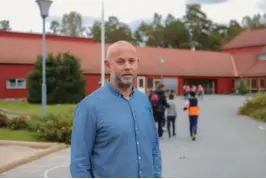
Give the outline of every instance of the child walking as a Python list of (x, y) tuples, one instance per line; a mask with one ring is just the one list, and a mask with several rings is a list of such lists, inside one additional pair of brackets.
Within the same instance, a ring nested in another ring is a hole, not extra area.
[(170, 94), (169, 97), (168, 101), (167, 101), (170, 107), (168, 108), (166, 108), (167, 123), (167, 127), (169, 138), (171, 137), (171, 124), (172, 126), (172, 135), (175, 136), (176, 136), (175, 129), (175, 122), (177, 114), (176, 107), (174, 99), (174, 95), (172, 94)]
[(188, 110), (188, 114), (190, 127), (190, 135), (192, 140), (194, 141), (196, 140), (197, 128), (199, 112), (199, 103), (197, 98), (196, 97), (196, 93), (192, 91), (190, 94), (191, 97), (186, 101), (185, 106), (183, 109), (186, 110)]

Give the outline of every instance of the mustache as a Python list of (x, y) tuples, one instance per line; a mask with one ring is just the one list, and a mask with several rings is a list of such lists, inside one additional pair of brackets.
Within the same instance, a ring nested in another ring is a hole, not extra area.
[(123, 76), (128, 76), (129, 75), (134, 76), (134, 73), (124, 73), (120, 75)]

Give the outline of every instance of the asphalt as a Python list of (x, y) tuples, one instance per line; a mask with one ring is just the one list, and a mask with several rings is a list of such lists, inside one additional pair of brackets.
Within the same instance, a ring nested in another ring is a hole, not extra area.
[[(178, 116), (176, 124), (176, 129), (177, 137), (169, 139), (166, 132), (160, 142), (163, 158), (163, 177), (168, 178), (191, 177), (189, 178), (214, 177), (239, 177), (243, 178), (250, 177), (266, 177), (266, 124), (258, 122), (247, 117), (239, 116), (236, 113), (238, 107), (244, 103), (246, 97), (221, 95), (219, 96), (205, 96), (201, 103), (201, 114), (199, 119), (198, 134), (196, 142), (190, 140), (189, 136), (187, 115), (182, 109), (184, 102), (181, 98), (177, 98)], [(69, 149), (65, 149), (14, 169), (0, 175), (0, 177), (17, 178), (66, 178), (70, 177), (69, 168)]]

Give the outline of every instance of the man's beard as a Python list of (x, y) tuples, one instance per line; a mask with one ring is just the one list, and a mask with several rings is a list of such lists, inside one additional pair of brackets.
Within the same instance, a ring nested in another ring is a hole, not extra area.
[(126, 80), (126, 82), (123, 81), (125, 80), (122, 80), (123, 77), (119, 75), (114, 74), (113, 79), (115, 83), (119, 88), (127, 90), (125, 89), (127, 89), (131, 87), (132, 87), (133, 83), (135, 79), (135, 75), (133, 73), (132, 76), (133, 74), (133, 79), (131, 80)]

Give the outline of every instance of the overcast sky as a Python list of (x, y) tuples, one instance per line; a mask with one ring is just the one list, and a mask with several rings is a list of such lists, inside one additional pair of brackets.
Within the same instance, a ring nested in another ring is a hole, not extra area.
[[(113, 15), (118, 17), (122, 22), (130, 23), (142, 19), (151, 19), (154, 13), (156, 12), (165, 16), (170, 13), (177, 17), (182, 17), (185, 12), (185, 4), (188, 3), (201, 1), (203, 3), (202, 8), (209, 18), (216, 22), (225, 23), (229, 22), (230, 19), (234, 19), (241, 21), (242, 17), (246, 15), (251, 15), (258, 13), (266, 12), (266, 0), (105, 0), (105, 20), (109, 16)], [(31, 30), (34, 32), (40, 32), (42, 28), (40, 16), (38, 7), (34, 0), (0, 0), (0, 20), (10, 20), (11, 26), (14, 31), (21, 31), (28, 32)], [(53, 0), (50, 10), (50, 18), (60, 18), (65, 13), (72, 11), (77, 11), (83, 15), (85, 20), (86, 21), (91, 23), (91, 18), (101, 18), (101, 0)], [(212, 2), (216, 1), (216, 3)]]

